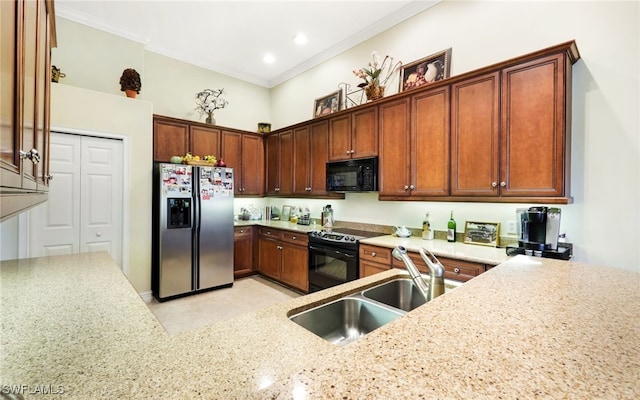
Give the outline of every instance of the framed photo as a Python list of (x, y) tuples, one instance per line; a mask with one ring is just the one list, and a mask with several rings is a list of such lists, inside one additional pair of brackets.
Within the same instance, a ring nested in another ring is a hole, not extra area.
[(400, 81), (400, 86), (399, 91), (401, 92), (413, 89), (438, 81), (448, 78), (450, 73), (450, 63), (452, 48), (447, 49), (423, 58), (412, 63), (405, 65), (401, 68)]
[(331, 114), (339, 111), (342, 103), (342, 90), (338, 90), (333, 92), (326, 96), (316, 99), (314, 103), (314, 118), (322, 116)]
[(287, 205), (283, 205), (282, 208), (282, 212), (280, 218), (281, 221), (289, 221), (291, 213), (291, 206)]
[(465, 225), (464, 243), (482, 245), (496, 247), (498, 246), (499, 238), (500, 223), (482, 222), (467, 221)]

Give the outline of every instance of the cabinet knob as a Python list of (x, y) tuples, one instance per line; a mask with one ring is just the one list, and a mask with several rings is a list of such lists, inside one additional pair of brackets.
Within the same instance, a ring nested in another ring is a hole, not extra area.
[(20, 150), (19, 155), (20, 155), (20, 159), (29, 159), (31, 160), (33, 164), (38, 164), (41, 158), (38, 152), (35, 148), (33, 148), (28, 152), (26, 152), (22, 150)]
[(493, 187), (491, 188), (496, 188), (498, 186), (497, 182), (493, 181), (495, 182), (492, 182), (491, 186)]
[(45, 176), (45, 179), (49, 180), (53, 180), (54, 176), (51, 174), (49, 174)]
[(454, 273), (459, 274), (460, 274), (460, 268), (456, 267), (453, 269), (453, 271)]
[(405, 191), (409, 189), (409, 186), (408, 185), (404, 185), (404, 189)]
[(297, 237), (296, 236), (292, 236), (292, 240), (297, 240)]
[(350, 153), (353, 154), (355, 153), (355, 150), (351, 149), (353, 150), (350, 150)]
[(415, 190), (415, 186), (413, 184), (409, 186), (410, 191), (411, 190)]
[(504, 181), (500, 183), (501, 188), (502, 187), (506, 187), (506, 185), (507, 187), (506, 182), (504, 182)]
[(347, 155), (351, 154), (351, 152), (352, 151), (348, 150), (346, 152)]
[(376, 257), (377, 253), (376, 252), (372, 252), (371, 255), (372, 257)]
[(277, 249), (281, 250), (284, 248), (281, 246), (277, 246)]

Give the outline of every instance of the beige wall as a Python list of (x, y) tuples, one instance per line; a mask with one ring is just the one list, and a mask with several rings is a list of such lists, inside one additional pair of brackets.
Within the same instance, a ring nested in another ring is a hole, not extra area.
[(139, 293), (149, 291), (151, 286), (151, 212), (152, 190), (152, 157), (150, 149), (152, 148), (152, 103), (141, 100), (79, 88), (63, 84), (53, 84), (52, 89), (51, 106), (52, 126), (58, 128), (68, 128), (77, 131), (88, 131), (92, 134), (117, 134), (126, 137), (129, 144), (129, 157), (125, 161), (129, 168), (124, 171), (129, 177), (129, 184), (123, 191), (128, 208), (124, 210), (123, 226), (129, 240), (123, 243), (123, 258), (128, 260), (128, 278)]

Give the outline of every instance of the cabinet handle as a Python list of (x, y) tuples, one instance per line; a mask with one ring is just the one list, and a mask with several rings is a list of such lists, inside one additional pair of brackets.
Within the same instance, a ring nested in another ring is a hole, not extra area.
[(295, 240), (298, 238), (296, 236), (291, 236), (293, 237), (290, 239)]
[(409, 186), (410, 191), (411, 190), (415, 190), (415, 186), (413, 184)]
[(44, 177), (48, 180), (53, 180), (54, 176), (51, 174), (49, 174)]
[(239, 230), (240, 233), (244, 233), (244, 230), (240, 229), (242, 230)]
[(346, 153), (348, 155), (352, 152), (349, 150), (347, 150)]
[(277, 249), (281, 250), (284, 248), (281, 246), (277, 246)]
[(38, 164), (41, 158), (37, 150), (33, 148), (28, 152), (26, 152), (22, 150), (20, 150), (19, 155), (20, 155), (20, 159), (24, 159), (26, 158), (31, 160), (33, 164)]
[(506, 182), (504, 182), (504, 181), (500, 183), (501, 188), (502, 187), (506, 187), (506, 185), (507, 187)]
[(453, 269), (453, 271), (454, 273), (459, 274), (460, 274), (460, 268), (456, 267)]
[(495, 182), (492, 182), (491, 186), (493, 187), (491, 188), (496, 188), (498, 186), (497, 182), (493, 181)]
[(409, 189), (409, 186), (408, 185), (404, 185), (404, 189), (405, 191)]
[(353, 150), (350, 150), (350, 153), (353, 154), (355, 153), (355, 150), (351, 149)]
[(377, 253), (376, 252), (372, 252), (371, 255), (372, 257), (376, 257)]

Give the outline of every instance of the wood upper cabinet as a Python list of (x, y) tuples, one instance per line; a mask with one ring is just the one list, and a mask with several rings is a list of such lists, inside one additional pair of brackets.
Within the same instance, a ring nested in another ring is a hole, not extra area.
[(329, 160), (333, 161), (346, 160), (354, 158), (361, 158), (378, 156), (378, 109), (376, 105), (366, 107), (360, 110), (334, 117), (329, 119)]
[(293, 194), (293, 153), (294, 151), (293, 130), (288, 130), (280, 133), (269, 135), (266, 140), (266, 158), (267, 160), (266, 172), (267, 195), (289, 195)]
[(222, 142), (220, 156), (225, 162), (228, 167), (234, 168), (235, 180), (235, 188), (234, 193), (237, 195), (250, 195), (254, 196), (263, 194), (264, 188), (264, 151), (263, 138), (259, 135), (222, 130)]
[(500, 196), (568, 196), (568, 166), (570, 110), (571, 65), (564, 52), (506, 68), (502, 72), (502, 103), (500, 167)]
[(326, 166), (328, 150), (328, 123), (326, 120), (320, 122), (302, 126), (293, 130), (293, 142), (294, 146), (293, 159), (293, 195), (329, 195), (326, 191)]
[(396, 101), (380, 105), (380, 142), (379, 193), (381, 198), (390, 197), (414, 197), (447, 196), (449, 191), (449, 86), (443, 86), (438, 88)]
[(182, 156), (189, 152), (194, 155), (202, 156), (207, 155), (213, 155), (219, 158), (221, 147), (221, 131), (217, 128), (198, 125), (190, 122), (162, 116), (154, 115), (154, 161), (159, 162), (169, 162), (171, 156)]
[(2, 27), (2, 45), (0, 51), (0, 64), (2, 71), (0, 90), (2, 105), (0, 109), (0, 186), (2, 220), (20, 212), (47, 199), (49, 175), (49, 145), (51, 65), (51, 47), (55, 47), (55, 17), (53, 13), (53, 4), (52, 0), (28, 1), (0, 1), (0, 23)]
[(411, 193), (409, 185), (411, 184), (410, 165), (411, 157), (410, 150), (410, 104), (408, 97), (397, 101), (385, 103), (380, 106), (380, 153), (378, 170), (379, 182), (379, 196), (398, 196), (407, 197)]
[(517, 198), (530, 201), (539, 197), (548, 202), (548, 198), (556, 197), (560, 203), (568, 196), (568, 177), (567, 172), (569, 144), (569, 120), (571, 68), (567, 52), (563, 52), (517, 63), (497, 71), (463, 80), (452, 85), (451, 184), (451, 195), (472, 199), (476, 197)]
[(452, 85), (451, 116), (451, 196), (497, 196), (499, 192), (498, 187), (499, 177), (500, 115), (500, 91), (499, 72), (494, 72), (469, 79)]

